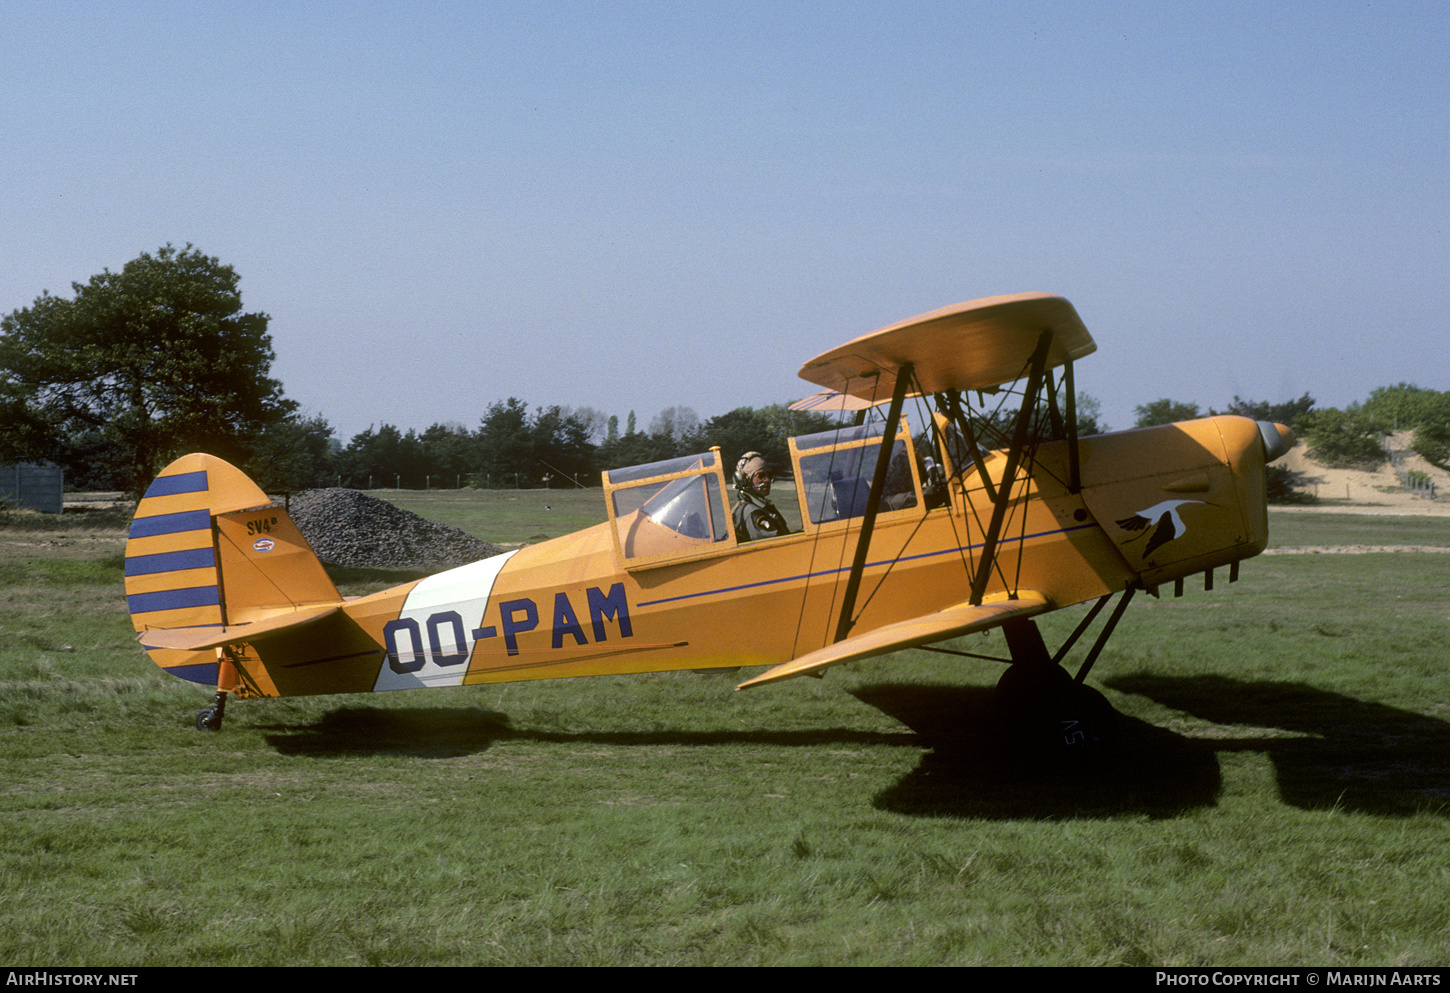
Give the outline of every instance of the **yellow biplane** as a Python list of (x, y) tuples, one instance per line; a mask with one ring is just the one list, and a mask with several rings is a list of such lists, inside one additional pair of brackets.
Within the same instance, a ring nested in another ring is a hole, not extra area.
[[(788, 441), (800, 526), (781, 536), (741, 543), (732, 524), (732, 482), (718, 450), (603, 473), (606, 523), (361, 598), (343, 599), (287, 513), (231, 464), (201, 453), (182, 457), (163, 470), (139, 504), (126, 549), (126, 593), (138, 639), (156, 663), (174, 676), (216, 687), (215, 703), (196, 715), (198, 728), (217, 730), (227, 699), (363, 692), (666, 670), (771, 666), (740, 689), (822, 671), (834, 665), (1001, 627), (1010, 656), (1000, 689), (1056, 715), (1064, 744), (1095, 737), (1084, 718), (1095, 707), (1082, 683), (1134, 593), (1202, 574), (1211, 589), (1213, 571), (1258, 554), (1268, 543), (1264, 467), (1291, 447), (1295, 436), (1282, 425), (1227, 415), (1080, 439), (1075, 423), (1073, 364), (1097, 348), (1071, 304), (1059, 296), (1030, 293), (982, 299), (928, 313), (855, 339), (806, 363), (800, 376), (825, 389), (796, 407), (842, 411), (843, 426)], [(1049, 651), (1033, 617), (1086, 601), (1096, 601), (1063, 647)], [(1060, 664), (1114, 595), (1119, 598), (1074, 678)]]

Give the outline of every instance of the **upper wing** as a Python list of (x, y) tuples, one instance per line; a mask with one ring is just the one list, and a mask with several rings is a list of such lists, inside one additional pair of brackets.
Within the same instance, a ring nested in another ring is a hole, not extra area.
[(961, 603), (937, 612), (888, 625), (847, 638), (772, 669), (736, 687), (742, 689), (819, 671), (833, 665), (918, 646), (994, 627), (1014, 618), (1034, 616), (1050, 609), (1049, 601), (1041, 592), (1019, 589), (1016, 599), (990, 599), (980, 605)]
[(892, 397), (897, 371), (907, 362), (914, 364), (914, 376), (927, 394), (955, 389), (985, 389), (1023, 377), (1044, 330), (1054, 332), (1046, 365), (1051, 369), (1090, 354), (1097, 347), (1069, 300), (1045, 293), (1026, 293), (973, 300), (914, 317), (855, 339), (810, 360), (800, 369), (800, 377), (817, 385), (875, 403)]
[(843, 394), (835, 390), (824, 390), (792, 403), (788, 409), (792, 411), (809, 411), (822, 413), (841, 412), (853, 412), (879, 406), (887, 406), (890, 402), (890, 395), (878, 401)]

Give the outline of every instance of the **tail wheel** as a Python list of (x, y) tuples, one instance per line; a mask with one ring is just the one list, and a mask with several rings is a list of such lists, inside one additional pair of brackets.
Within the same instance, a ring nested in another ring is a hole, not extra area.
[(223, 691), (218, 691), (213, 705), (202, 709), (196, 714), (195, 725), (198, 730), (213, 732), (220, 730), (225, 710), (226, 695)]

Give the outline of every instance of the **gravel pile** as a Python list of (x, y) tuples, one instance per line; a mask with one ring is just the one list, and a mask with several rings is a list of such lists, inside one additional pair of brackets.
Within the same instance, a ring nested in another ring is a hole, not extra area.
[(436, 523), (356, 490), (337, 488), (309, 490), (292, 496), (288, 512), (319, 558), (327, 564), (363, 568), (451, 568), (498, 554), (505, 550), (450, 526)]

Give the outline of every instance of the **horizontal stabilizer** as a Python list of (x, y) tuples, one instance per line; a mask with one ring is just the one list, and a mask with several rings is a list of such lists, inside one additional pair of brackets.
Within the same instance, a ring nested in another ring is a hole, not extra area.
[(174, 649), (190, 651), (200, 651), (243, 642), (254, 642), (285, 632), (292, 632), (311, 625), (341, 611), (341, 605), (328, 605), (293, 611), (260, 621), (238, 625), (145, 630), (138, 638), (145, 649)]
[(820, 671), (830, 666), (931, 643), (995, 627), (1011, 619), (1029, 617), (1049, 610), (1048, 600), (1042, 593), (1021, 589), (1015, 599), (990, 599), (980, 605), (961, 603), (938, 612), (887, 625), (843, 640), (771, 669), (760, 675), (739, 685), (738, 690)]

